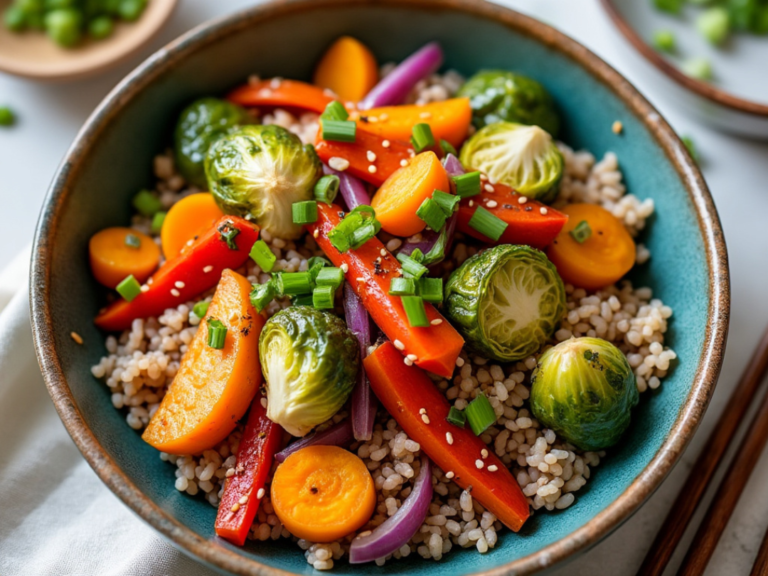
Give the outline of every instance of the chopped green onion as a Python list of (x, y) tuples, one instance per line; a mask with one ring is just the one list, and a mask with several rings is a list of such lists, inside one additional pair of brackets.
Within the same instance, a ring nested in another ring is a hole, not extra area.
[(418, 296), (404, 296), (401, 298), (408, 320), (411, 327), (429, 327), (430, 325), (426, 312), (423, 299)]
[(380, 232), (381, 225), (375, 218), (375, 211), (369, 206), (362, 205), (357, 207), (351, 212), (328, 233), (328, 237), (331, 243), (339, 252), (343, 253), (351, 249), (357, 249)]
[(322, 121), (322, 139), (329, 141), (336, 141), (353, 143), (356, 139), (356, 123), (352, 121), (326, 120), (328, 119)]
[(193, 308), (193, 312), (198, 318), (202, 320), (205, 316), (208, 310), (210, 304), (204, 301), (200, 301), (195, 304)]
[(332, 285), (317, 286), (312, 293), (312, 301), (315, 308), (320, 309), (329, 309), (334, 307), (334, 301), (335, 289)]
[(306, 306), (313, 307), (314, 305), (313, 298), (313, 294), (303, 294), (305, 295), (300, 295), (292, 297), (292, 306)]
[(680, 138), (687, 149), (693, 159), (698, 163), (700, 162), (700, 158), (697, 149), (693, 140), (690, 136), (684, 136)]
[(296, 202), (292, 204), (292, 218), (294, 224), (308, 224), (316, 222), (318, 217), (318, 213), (317, 202), (313, 200), (308, 201)]
[(320, 269), (315, 279), (316, 286), (331, 286), (334, 290), (339, 288), (344, 281), (344, 273), (341, 268), (333, 267)]
[(411, 143), (413, 145), (415, 152), (420, 153), (425, 149), (435, 145), (435, 140), (429, 124), (423, 123), (415, 124), (412, 130)]
[(411, 252), (410, 256), (412, 259), (419, 263), (423, 263), (424, 257), (424, 255), (421, 249), (417, 248), (416, 248)]
[(314, 284), (318, 275), (323, 268), (327, 266), (331, 266), (331, 264), (326, 258), (316, 256), (312, 257), (308, 260), (308, 271), (310, 274), (313, 284)]
[(151, 228), (151, 232), (154, 234), (160, 234), (167, 212), (163, 211), (158, 211), (153, 217)]
[(480, 172), (470, 172), (465, 174), (451, 177), (451, 179), (454, 185), (456, 195), (461, 198), (466, 198), (478, 195), (481, 191), (481, 185)]
[(426, 301), (432, 303), (442, 303), (443, 299), (443, 279), (441, 278), (422, 277), (418, 282), (419, 295)]
[(126, 236), (124, 241), (126, 246), (135, 249), (139, 249), (141, 246), (141, 242), (140, 238), (136, 235), (129, 232)]
[(127, 302), (130, 302), (136, 298), (141, 292), (141, 286), (133, 275), (130, 275), (117, 285), (116, 290)]
[(416, 282), (413, 278), (393, 277), (390, 282), (389, 295), (398, 296), (416, 295)]
[(162, 209), (162, 204), (158, 198), (151, 192), (147, 190), (143, 190), (134, 196), (132, 203), (135, 209), (145, 217), (151, 217), (153, 216)]
[(679, 14), (682, 8), (683, 0), (653, 0), (655, 7), (660, 10), (673, 14)]
[(335, 175), (326, 175), (319, 179), (314, 188), (314, 195), (317, 201), (323, 202), (329, 205), (333, 203), (339, 191), (340, 183), (339, 177)]
[(399, 253), (396, 258), (401, 262), (403, 271), (405, 273), (416, 279), (420, 278), (427, 272), (427, 268), (414, 259), (402, 253)]
[(284, 295), (294, 295), (307, 294), (312, 292), (312, 280), (309, 272), (293, 272), (291, 273), (283, 273), (279, 275), (280, 279), (280, 293)]
[(706, 40), (715, 45), (721, 45), (728, 38), (730, 31), (730, 20), (728, 12), (724, 7), (716, 6), (706, 10), (699, 15), (696, 21), (696, 25), (699, 32)]
[(592, 235), (592, 231), (587, 221), (583, 220), (584, 221), (579, 222), (576, 227), (569, 232), (573, 239), (580, 244), (585, 242)]
[(469, 423), (472, 430), (476, 436), (480, 435), (496, 421), (496, 415), (487, 397), (481, 391), (475, 399), (464, 410), (466, 418)]
[(457, 206), (461, 199), (459, 196), (440, 191), (441, 190), (435, 190), (432, 196), (432, 200), (438, 204), (444, 212), (447, 218), (448, 217), (452, 216)]
[(417, 210), (416, 215), (428, 225), (433, 231), (440, 231), (445, 224), (446, 220), (446, 215), (440, 205), (431, 198), (425, 198), (424, 200)]
[(259, 240), (251, 247), (250, 256), (263, 272), (270, 272), (273, 268), (277, 258), (276, 257), (264, 240)]
[(266, 282), (268, 283), (254, 285), (250, 294), (250, 299), (251, 303), (260, 314), (272, 301), (276, 295), (275, 285), (272, 281)]
[(669, 30), (659, 30), (654, 33), (653, 39), (654, 45), (657, 50), (668, 53), (672, 53), (675, 51), (676, 43), (676, 39), (673, 32)]
[(217, 230), (220, 235), (220, 239), (225, 242), (230, 250), (238, 250), (238, 247), (234, 240), (236, 236), (240, 234), (240, 230), (233, 225), (231, 221), (226, 221), (221, 224)]
[(508, 224), (481, 206), (478, 207), (468, 222), (470, 227), (487, 237), (495, 241), (498, 241), (508, 226)]
[(449, 154), (453, 154), (454, 156), (458, 156), (458, 153), (453, 145), (441, 138), (440, 142), (440, 146), (443, 151), (446, 155)]
[(346, 121), (350, 115), (341, 102), (335, 100), (327, 105), (321, 117), (322, 120), (342, 121)]
[(463, 411), (451, 406), (449, 413), (446, 419), (449, 423), (457, 426), (463, 428), (466, 421), (466, 417)]
[(351, 248), (355, 249), (359, 248), (369, 240), (376, 236), (379, 230), (376, 223), (369, 221), (353, 231), (351, 238)]
[(209, 328), (208, 331), (208, 338), (207, 343), (209, 347), (216, 349), (223, 349), (225, 344), (225, 340), (228, 329), (220, 320), (213, 318), (208, 318), (207, 323)]
[(692, 58), (684, 62), (681, 67), (682, 71), (687, 75), (692, 78), (704, 81), (712, 80), (713, 74), (711, 64), (708, 59), (699, 57), (697, 58)]

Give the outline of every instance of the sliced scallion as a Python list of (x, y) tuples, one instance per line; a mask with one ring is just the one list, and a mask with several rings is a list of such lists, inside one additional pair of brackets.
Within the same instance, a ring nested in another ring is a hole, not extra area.
[(313, 294), (305, 294), (292, 297), (292, 305), (297, 306), (305, 306), (314, 307), (313, 300)]
[(151, 192), (147, 190), (142, 190), (137, 194), (135, 195), (132, 201), (134, 208), (145, 217), (151, 217), (153, 216), (162, 209), (162, 204), (158, 198)]
[(209, 347), (216, 349), (223, 349), (225, 344), (226, 335), (228, 330), (226, 326), (219, 320), (214, 318), (208, 318), (207, 322), (208, 326), (208, 336), (207, 343)]
[(364, 223), (364, 224), (353, 231), (351, 238), (351, 248), (356, 249), (362, 246), (369, 240), (376, 236), (378, 229), (375, 223), (371, 221)]
[(446, 155), (449, 154), (453, 154), (454, 156), (458, 156), (458, 153), (453, 145), (441, 138), (440, 142), (440, 146), (443, 151)]
[(129, 232), (126, 236), (124, 241), (126, 246), (135, 249), (139, 249), (141, 246), (141, 242), (140, 238), (136, 235)]
[(397, 255), (397, 259), (401, 262), (402, 268), (404, 273), (407, 274), (416, 279), (421, 278), (426, 273), (428, 269), (413, 258), (401, 253)]
[(336, 141), (353, 143), (356, 139), (356, 123), (351, 121), (330, 120), (326, 119), (322, 121), (322, 139), (329, 141)]
[(389, 295), (398, 296), (416, 295), (416, 282), (413, 278), (393, 277), (390, 282)]
[(195, 304), (193, 308), (193, 312), (197, 318), (202, 320), (205, 316), (208, 310), (210, 304), (204, 301), (200, 301)]
[(151, 232), (154, 234), (158, 234), (161, 232), (167, 212), (163, 211), (160, 211), (154, 214), (151, 226)]
[(321, 270), (327, 266), (331, 266), (331, 264), (326, 258), (316, 256), (312, 257), (308, 260), (308, 271), (310, 274), (312, 282), (315, 283), (316, 279), (319, 274)]
[(580, 244), (584, 243), (587, 239), (591, 237), (592, 231), (587, 221), (583, 220), (584, 221), (579, 222), (576, 227), (569, 232), (573, 239)]
[(312, 292), (312, 282), (310, 272), (292, 272), (290, 273), (283, 273), (280, 275), (281, 285), (281, 291), (283, 295), (294, 295), (307, 294)]
[(462, 428), (464, 427), (466, 421), (466, 417), (464, 412), (452, 406), (446, 419), (449, 423)]
[(441, 230), (446, 221), (446, 215), (440, 205), (431, 198), (425, 198), (424, 200), (417, 210), (416, 215), (428, 225), (432, 230), (437, 231)]
[(508, 226), (508, 224), (481, 206), (478, 207), (470, 219), (468, 225), (475, 230), (485, 236), (495, 241), (498, 241)]
[(479, 172), (470, 172), (468, 173), (451, 177), (451, 179), (454, 185), (456, 195), (462, 198), (466, 198), (478, 195), (481, 191), (481, 181)]
[(141, 286), (133, 275), (130, 275), (117, 285), (116, 290), (127, 302), (130, 302), (138, 296), (141, 292)]
[(411, 143), (413, 146), (416, 153), (419, 153), (425, 149), (435, 145), (435, 140), (429, 124), (424, 123), (420, 123), (413, 126), (411, 139)]
[(308, 224), (316, 222), (318, 217), (318, 213), (317, 202), (313, 200), (308, 201), (296, 202), (292, 204), (292, 218), (294, 224)]
[(319, 179), (314, 188), (314, 195), (317, 201), (323, 202), (329, 205), (333, 203), (339, 191), (340, 183), (339, 177), (335, 175), (325, 175)]
[(312, 298), (313, 306), (318, 309), (329, 309), (334, 307), (334, 302), (335, 288), (330, 285), (325, 285), (323, 286), (317, 286), (312, 293)]
[(347, 120), (349, 116), (348, 112), (341, 102), (337, 100), (327, 105), (321, 117), (324, 120), (328, 120), (343, 121)]
[(463, 410), (473, 432), (476, 436), (480, 435), (496, 421), (496, 415), (487, 397), (482, 392)]
[(274, 283), (270, 281), (266, 283), (254, 285), (250, 294), (250, 300), (255, 309), (260, 313), (272, 302), (276, 294)]
[(443, 278), (422, 277), (418, 282), (418, 294), (426, 301), (432, 303), (441, 303), (443, 300)]
[(277, 258), (276, 257), (264, 240), (258, 240), (251, 249), (250, 256), (256, 263), (263, 272), (270, 272), (273, 268)]
[(424, 260), (425, 256), (420, 248), (416, 248), (411, 252), (410, 256), (412, 259), (421, 264)]
[(316, 286), (330, 286), (335, 290), (339, 288), (344, 281), (344, 274), (342, 268), (330, 267), (320, 269), (315, 279)]
[(447, 193), (439, 190), (435, 190), (431, 199), (439, 205), (447, 217), (452, 216), (457, 206), (461, 199), (459, 196)]
[(404, 296), (401, 298), (408, 320), (411, 327), (429, 327), (430, 325), (426, 312), (423, 299), (419, 296)]

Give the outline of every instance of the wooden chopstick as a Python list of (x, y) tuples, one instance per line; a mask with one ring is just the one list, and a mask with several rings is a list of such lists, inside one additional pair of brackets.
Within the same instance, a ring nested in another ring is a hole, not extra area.
[(661, 576), (673, 554), (726, 451), (733, 439), (747, 411), (753, 402), (760, 384), (768, 368), (768, 327), (761, 339), (719, 419), (693, 467), (685, 484), (674, 503), (638, 572), (638, 576)]
[(758, 553), (752, 570), (749, 576), (764, 576), (768, 575), (768, 530), (767, 530)]

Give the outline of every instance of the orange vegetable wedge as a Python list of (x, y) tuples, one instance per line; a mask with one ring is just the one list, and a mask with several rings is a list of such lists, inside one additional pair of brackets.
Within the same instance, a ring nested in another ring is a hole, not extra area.
[(350, 115), (350, 119), (358, 120), (358, 128), (381, 136), (380, 137), (409, 142), (412, 134), (413, 126), (420, 123), (429, 124), (437, 143), (442, 138), (458, 148), (467, 137), (472, 115), (469, 98), (455, 98), (443, 101), (430, 103), (423, 105), (404, 105), (375, 108), (359, 112), (354, 112)]
[(407, 237), (422, 231), (426, 226), (425, 222), (418, 217), (416, 213), (423, 201), (431, 196), (435, 190), (450, 191), (450, 185), (447, 173), (434, 152), (428, 151), (417, 155), (405, 166), (394, 172), (383, 184), (376, 193), (371, 202), (371, 206), (375, 209), (377, 218), (386, 232), (398, 236)]
[(323, 112), (328, 103), (337, 99), (326, 90), (303, 82), (290, 80), (272, 79), (247, 84), (236, 89), (226, 97), (232, 102), (247, 107), (275, 107), (309, 111), (315, 112), (319, 114)]
[[(114, 227), (105, 229), (93, 235), (89, 242), (89, 256), (92, 273), (98, 282), (110, 288), (114, 288), (128, 276), (132, 275), (142, 284), (158, 266), (160, 258), (160, 250), (152, 238), (133, 229), (122, 227)], [(130, 236), (134, 236), (128, 242), (139, 242), (137, 247), (129, 244), (125, 240)]]
[[(564, 281), (585, 289), (597, 289), (614, 283), (631, 270), (636, 260), (636, 247), (634, 241), (620, 220), (598, 205), (584, 203), (567, 206), (561, 211), (568, 216), (569, 220), (547, 250), (547, 255)], [(569, 233), (585, 221), (591, 230), (591, 235), (584, 241), (580, 243)]]
[(290, 455), (276, 470), (271, 487), (271, 501), (276, 514), (282, 523), (294, 536), (314, 542), (331, 542), (352, 533), (364, 525), (370, 518), (375, 508), (376, 498), (373, 479), (364, 462), (356, 455), (340, 447), (315, 445), (300, 450)]
[(374, 87), (378, 80), (378, 67), (374, 56), (366, 46), (354, 38), (347, 36), (342, 36), (331, 45), (318, 64), (314, 76), (314, 84), (332, 91), (345, 101), (358, 102)]
[(208, 231), (224, 214), (218, 206), (211, 193), (199, 193), (190, 195), (176, 202), (169, 210), (163, 222), (161, 234), (163, 253), (166, 259), (172, 259), (179, 255), (184, 247), (193, 242)]
[[(182, 360), (181, 365), (160, 406), (142, 436), (145, 441), (160, 451), (173, 454), (196, 454), (213, 447), (231, 433), (239, 419), (244, 415), (262, 382), (258, 353), (258, 341), (265, 319), (253, 309), (249, 297), (251, 286), (246, 278), (230, 270), (224, 270), (206, 315)], [(224, 347), (216, 350), (208, 345), (209, 319), (217, 319), (227, 327)]]

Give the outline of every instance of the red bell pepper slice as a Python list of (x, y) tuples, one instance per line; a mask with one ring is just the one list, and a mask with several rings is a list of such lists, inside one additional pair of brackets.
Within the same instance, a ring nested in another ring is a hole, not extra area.
[(275, 107), (310, 111), (321, 114), (329, 103), (338, 99), (322, 88), (299, 81), (273, 79), (247, 84), (237, 88), (228, 95), (227, 99), (239, 105), (249, 107)]
[[(174, 308), (216, 286), (224, 269), (237, 269), (245, 263), (253, 245), (258, 239), (259, 229), (256, 225), (236, 216), (223, 216), (210, 230), (191, 245), (184, 248), (180, 255), (164, 263), (147, 282), (147, 289), (131, 301), (119, 300), (100, 312), (94, 323), (100, 328), (107, 331), (121, 331), (129, 328), (134, 319), (159, 315), (169, 308)], [(235, 229), (239, 231), (229, 243), (223, 234)]]
[(395, 257), (387, 251), (382, 242), (374, 237), (358, 249), (341, 254), (331, 243), (327, 235), (341, 220), (339, 206), (318, 203), (318, 220), (306, 226), (330, 260), (339, 268), (346, 263), (347, 270), (345, 274), (347, 280), (377, 325), (392, 341), (399, 340), (403, 345), (402, 353), (398, 353), (402, 364), (404, 355), (416, 355), (415, 363), (425, 369), (447, 378), (452, 375), (456, 361), (464, 344), (464, 340), (448, 321), (429, 303), (425, 303), (426, 313), (430, 322), (439, 320), (438, 324), (427, 327), (411, 327), (399, 296), (388, 295), (391, 278), (401, 275), (401, 266)]
[[(526, 198), (505, 184), (490, 185), (485, 181), (483, 191), (478, 195), (462, 200), (458, 214), (457, 228), (462, 232), (489, 244), (520, 244), (542, 249), (554, 240), (568, 220), (568, 216), (535, 200), (527, 199), (522, 204), (519, 199)], [(506, 229), (499, 240), (495, 242), (469, 226), (469, 222), (478, 206), (482, 206), (490, 212), (508, 224)], [(489, 191), (486, 187), (492, 187), (494, 191)]]
[(237, 454), (235, 474), (226, 480), (224, 491), (218, 510), (215, 525), (216, 534), (240, 546), (244, 544), (257, 512), (264, 493), (259, 496), (259, 492), (263, 490), (271, 470), (275, 455), (282, 446), (283, 431), (281, 427), (267, 418), (266, 411), (261, 402), (261, 395), (258, 395), (252, 405)]
[[(453, 479), (461, 488), (470, 489), (472, 496), (509, 528), (517, 533), (530, 515), (528, 502), (515, 478), (503, 463), (467, 425), (463, 429), (446, 421), (450, 408), (449, 402), (422, 370), (414, 366), (405, 365), (400, 354), (391, 342), (386, 342), (365, 358), (364, 366), (372, 387), (380, 401), (411, 439), (419, 443), (423, 451), (444, 471), (454, 473)], [(488, 456), (483, 458), (481, 452), (488, 449)], [(421, 410), (426, 410), (426, 420), (422, 417)], [(482, 468), (477, 467), (476, 461), (484, 463)], [(448, 433), (453, 438), (451, 443), (448, 439)]]

